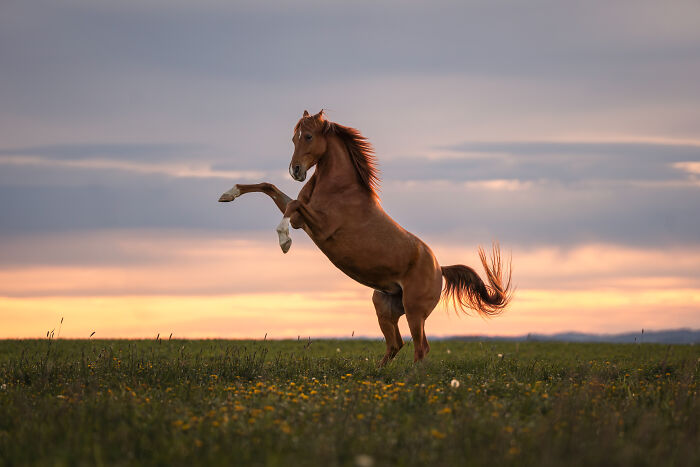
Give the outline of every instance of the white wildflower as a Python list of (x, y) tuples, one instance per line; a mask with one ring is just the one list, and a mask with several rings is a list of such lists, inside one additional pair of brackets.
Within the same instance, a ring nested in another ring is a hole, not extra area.
[(453, 388), (458, 388), (460, 386), (460, 382), (456, 379), (452, 379), (450, 383), (450, 386)]
[(338, 348), (337, 347), (336, 352), (341, 352), (341, 350), (342, 349)]
[(451, 354), (451, 350), (449, 349), (446, 350), (447, 354)]
[(0, 385), (0, 390), (4, 390), (3, 391), (7, 389), (7, 385), (6, 383), (2, 383), (4, 384)]
[(501, 353), (500, 353), (496, 355), (499, 357), (497, 358), (501, 359), (503, 358), (503, 354)]

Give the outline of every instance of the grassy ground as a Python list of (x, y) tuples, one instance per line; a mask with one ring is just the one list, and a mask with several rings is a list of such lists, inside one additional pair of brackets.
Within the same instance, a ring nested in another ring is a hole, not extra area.
[(0, 465), (39, 464), (62, 465), (97, 464), (358, 465), (700, 465), (700, 405), (698, 398), (700, 347), (684, 346), (526, 343), (434, 342), (427, 362), (414, 366), (410, 347), (385, 369), (375, 368), (384, 346), (378, 341), (125, 341), (0, 341)]

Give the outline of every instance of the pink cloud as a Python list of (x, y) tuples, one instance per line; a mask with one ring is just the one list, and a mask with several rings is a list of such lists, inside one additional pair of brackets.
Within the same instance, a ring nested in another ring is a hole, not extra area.
[[(145, 337), (173, 332), (177, 337), (254, 337), (339, 336), (360, 335), (380, 337), (370, 298), (371, 291), (344, 276), (301, 234), (295, 232), (295, 243), (287, 256), (278, 251), (273, 232), (246, 239), (223, 238), (210, 233), (150, 231), (106, 232), (58, 237), (55, 244), (84, 254), (83, 258), (51, 264), (16, 264), (0, 268), (0, 307), (5, 322), (0, 337), (39, 337), (65, 316), (63, 337), (85, 337), (95, 329), (101, 337)], [(643, 328), (700, 327), (700, 285), (695, 266), (700, 262), (700, 250), (657, 250), (594, 244), (567, 249), (555, 248), (517, 249), (513, 252), (514, 278), (518, 288), (512, 305), (503, 316), (488, 321), (475, 317), (459, 317), (439, 305), (427, 322), (427, 333), (432, 336), (463, 334), (516, 335), (534, 332), (584, 331), (589, 332), (620, 332)], [(442, 264), (478, 264), (475, 246), (436, 244), (432, 246)], [(120, 254), (93, 264), (88, 260), (103, 245), (119, 245)], [(50, 242), (37, 242), (35, 238), (27, 242), (16, 240), (14, 248), (44, 248), (46, 257), (51, 259)]]

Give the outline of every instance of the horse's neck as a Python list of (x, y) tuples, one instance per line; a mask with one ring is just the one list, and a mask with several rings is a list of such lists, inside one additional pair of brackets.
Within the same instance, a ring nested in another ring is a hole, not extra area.
[(326, 189), (337, 191), (349, 188), (359, 185), (359, 181), (352, 161), (344, 143), (336, 137), (332, 137), (328, 139), (326, 154), (319, 161), (317, 167), (317, 180), (316, 184), (317, 188)]

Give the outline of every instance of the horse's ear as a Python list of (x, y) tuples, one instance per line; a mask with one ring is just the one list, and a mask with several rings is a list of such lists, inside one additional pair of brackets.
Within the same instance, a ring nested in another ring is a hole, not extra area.
[(304, 110), (303, 117), (308, 117), (310, 115), (308, 111), (306, 110)]
[(314, 114), (314, 119), (318, 121), (322, 121), (326, 119), (325, 118), (324, 109), (321, 109), (315, 116)]

